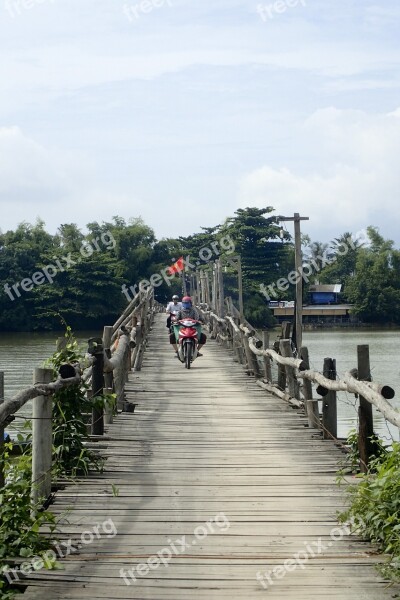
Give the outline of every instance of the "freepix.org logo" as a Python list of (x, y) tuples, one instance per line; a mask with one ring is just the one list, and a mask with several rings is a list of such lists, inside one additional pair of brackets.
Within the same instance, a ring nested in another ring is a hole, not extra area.
[(230, 236), (226, 235), (211, 243), (209, 247), (203, 247), (199, 252), (197, 258), (193, 257), (182, 257), (182, 268), (179, 269), (175, 268), (167, 267), (159, 272), (152, 275), (149, 279), (145, 279), (134, 285), (129, 287), (123, 283), (121, 290), (128, 301), (132, 300), (138, 292), (145, 292), (152, 287), (156, 288), (160, 286), (165, 282), (169, 287), (175, 278), (176, 272), (184, 270), (194, 270), (202, 264), (208, 263), (214, 255), (220, 255), (222, 251), (229, 255), (235, 251), (235, 246), (234, 242)]
[(4, 286), (4, 290), (12, 302), (22, 296), (21, 292), (27, 292), (32, 291), (35, 286), (39, 286), (48, 283), (52, 284), (58, 273), (66, 271), (81, 262), (82, 258), (88, 258), (95, 252), (99, 252), (104, 249), (109, 250), (115, 248), (116, 242), (111, 232), (108, 231), (101, 234), (101, 236), (88, 240), (83, 241), (80, 248), (80, 257), (76, 257), (72, 258), (72, 253), (70, 252), (66, 255), (59, 258), (53, 256), (53, 262), (34, 272), (31, 277), (27, 277), (22, 280), (11, 285), (7, 282)]
[(46, 3), (50, 4), (54, 4), (56, 0), (4, 0), (4, 8), (13, 19), (19, 16), (24, 12), (36, 7), (36, 6), (41, 5)]
[(230, 522), (225, 514), (222, 512), (203, 524), (197, 526), (194, 531), (192, 539), (185, 535), (180, 538), (173, 540), (168, 540), (169, 545), (161, 549), (155, 554), (149, 557), (147, 561), (139, 564), (129, 570), (121, 569), (119, 573), (126, 585), (129, 586), (146, 576), (153, 570), (157, 569), (161, 566), (168, 567), (171, 560), (175, 557), (183, 554), (192, 548), (200, 541), (205, 539), (208, 535), (220, 532), (225, 533), (230, 527)]
[(297, 270), (293, 270), (285, 277), (283, 277), (268, 286), (262, 283), (259, 287), (260, 292), (268, 301), (279, 298), (282, 292), (287, 291), (291, 285), (296, 285), (302, 278), (305, 283), (309, 283), (311, 277), (319, 273), (326, 267), (334, 263), (341, 257), (347, 255), (350, 249), (354, 250), (359, 246), (368, 244), (369, 240), (367, 230), (362, 230), (340, 242), (332, 242), (331, 246), (335, 253), (330, 255), (326, 252), (313, 258), (306, 262)]
[(12, 568), (6, 566), (0, 572), (7, 580), (9, 584), (14, 584), (27, 577), (36, 571), (43, 569), (51, 569), (58, 559), (66, 558), (83, 547), (89, 545), (103, 537), (110, 539), (114, 538), (118, 532), (113, 520), (110, 518), (94, 526), (91, 530), (87, 530), (82, 533), (79, 540), (74, 542), (71, 538), (56, 544), (50, 549), (22, 563), (18, 567)]

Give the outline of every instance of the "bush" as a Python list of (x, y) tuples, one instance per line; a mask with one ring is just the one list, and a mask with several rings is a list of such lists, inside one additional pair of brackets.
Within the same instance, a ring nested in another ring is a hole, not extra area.
[(396, 582), (400, 582), (400, 443), (394, 442), (391, 452), (386, 452), (371, 462), (369, 473), (357, 476), (361, 479), (359, 485), (350, 488), (349, 492), (350, 500), (350, 507), (340, 515), (340, 521), (352, 521), (356, 530), (364, 539), (368, 539), (377, 545), (381, 551), (390, 556), (389, 561), (378, 567), (384, 576)]

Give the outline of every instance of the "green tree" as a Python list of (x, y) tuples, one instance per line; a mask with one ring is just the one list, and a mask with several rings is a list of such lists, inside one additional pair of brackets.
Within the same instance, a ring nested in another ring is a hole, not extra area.
[(40, 261), (43, 254), (51, 255), (58, 249), (58, 240), (44, 229), (44, 222), (38, 219), (35, 225), (23, 222), (15, 230), (0, 234), (0, 330), (31, 330), (33, 323), (29, 296), (21, 287), (21, 282), (29, 277), (37, 270), (36, 266)]
[(375, 227), (368, 227), (368, 234), (371, 244), (358, 250), (354, 276), (348, 279), (346, 290), (349, 300), (354, 303), (354, 312), (367, 322), (400, 324), (400, 251), (394, 248), (393, 241), (384, 239)]
[[(272, 215), (273, 207), (260, 208), (254, 208), (237, 209), (233, 217), (226, 219), (224, 223), (214, 227), (202, 228), (202, 232), (186, 238), (180, 238), (184, 253), (197, 258), (201, 249), (206, 248), (213, 249), (212, 261), (217, 258), (231, 255), (232, 246), (226, 245), (226, 251), (217, 243), (224, 238), (232, 241), (234, 245), (234, 254), (241, 256), (243, 277), (244, 302), (246, 309), (246, 317), (256, 326), (272, 325), (274, 321), (265, 299), (262, 294), (262, 285), (269, 285), (294, 268), (293, 252), (289, 234), (285, 232), (282, 239), (277, 217)], [(230, 295), (237, 301), (237, 277), (235, 272), (228, 262), (224, 261), (227, 266), (224, 275), (225, 294)]]
[(354, 275), (356, 270), (357, 259), (359, 250), (362, 248), (362, 243), (349, 232), (346, 232), (334, 240), (330, 247), (330, 253), (331, 263), (322, 269), (319, 277), (321, 283), (332, 284), (342, 284), (344, 293), (346, 293), (346, 289), (349, 282)]

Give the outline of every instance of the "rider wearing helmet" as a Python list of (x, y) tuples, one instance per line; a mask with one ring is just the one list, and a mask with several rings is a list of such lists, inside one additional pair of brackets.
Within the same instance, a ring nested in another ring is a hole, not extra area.
[[(177, 321), (187, 318), (191, 318), (200, 322), (204, 324), (204, 320), (197, 309), (192, 305), (192, 300), (190, 296), (186, 296), (182, 298), (182, 306), (181, 310), (177, 313), (176, 317)], [(198, 348), (198, 353), (197, 356), (203, 356), (199, 352), (201, 348), (206, 342), (206, 337), (204, 333), (201, 333)], [(173, 346), (176, 353), (178, 352), (175, 335), (171, 333), (170, 342)]]
[(172, 301), (168, 303), (166, 310), (166, 311), (168, 315), (166, 327), (167, 326), (170, 330), (171, 326), (171, 318), (172, 314), (177, 314), (182, 307), (182, 303), (180, 301), (179, 303), (179, 298), (176, 294), (172, 296)]

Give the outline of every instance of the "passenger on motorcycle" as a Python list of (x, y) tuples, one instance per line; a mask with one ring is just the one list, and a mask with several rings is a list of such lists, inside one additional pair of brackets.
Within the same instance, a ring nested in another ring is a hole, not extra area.
[[(176, 314), (176, 320), (179, 321), (186, 318), (190, 318), (199, 321), (200, 323), (204, 323), (204, 320), (196, 308), (192, 304), (192, 300), (190, 296), (186, 296), (182, 298), (182, 307), (180, 311)], [(206, 342), (206, 335), (201, 331), (201, 327), (199, 327), (199, 338), (198, 351), (197, 356), (203, 356), (198, 352), (201, 348)], [(178, 348), (177, 346), (175, 332), (172, 332), (170, 336), (170, 342), (173, 347), (175, 351), (176, 355), (178, 355)]]
[(168, 315), (167, 322), (166, 326), (170, 329), (171, 329), (171, 319), (172, 315), (176, 315), (182, 308), (182, 304), (183, 303), (179, 302), (179, 298), (178, 295), (173, 295), (172, 297), (172, 301), (168, 303), (166, 310), (166, 312)]

